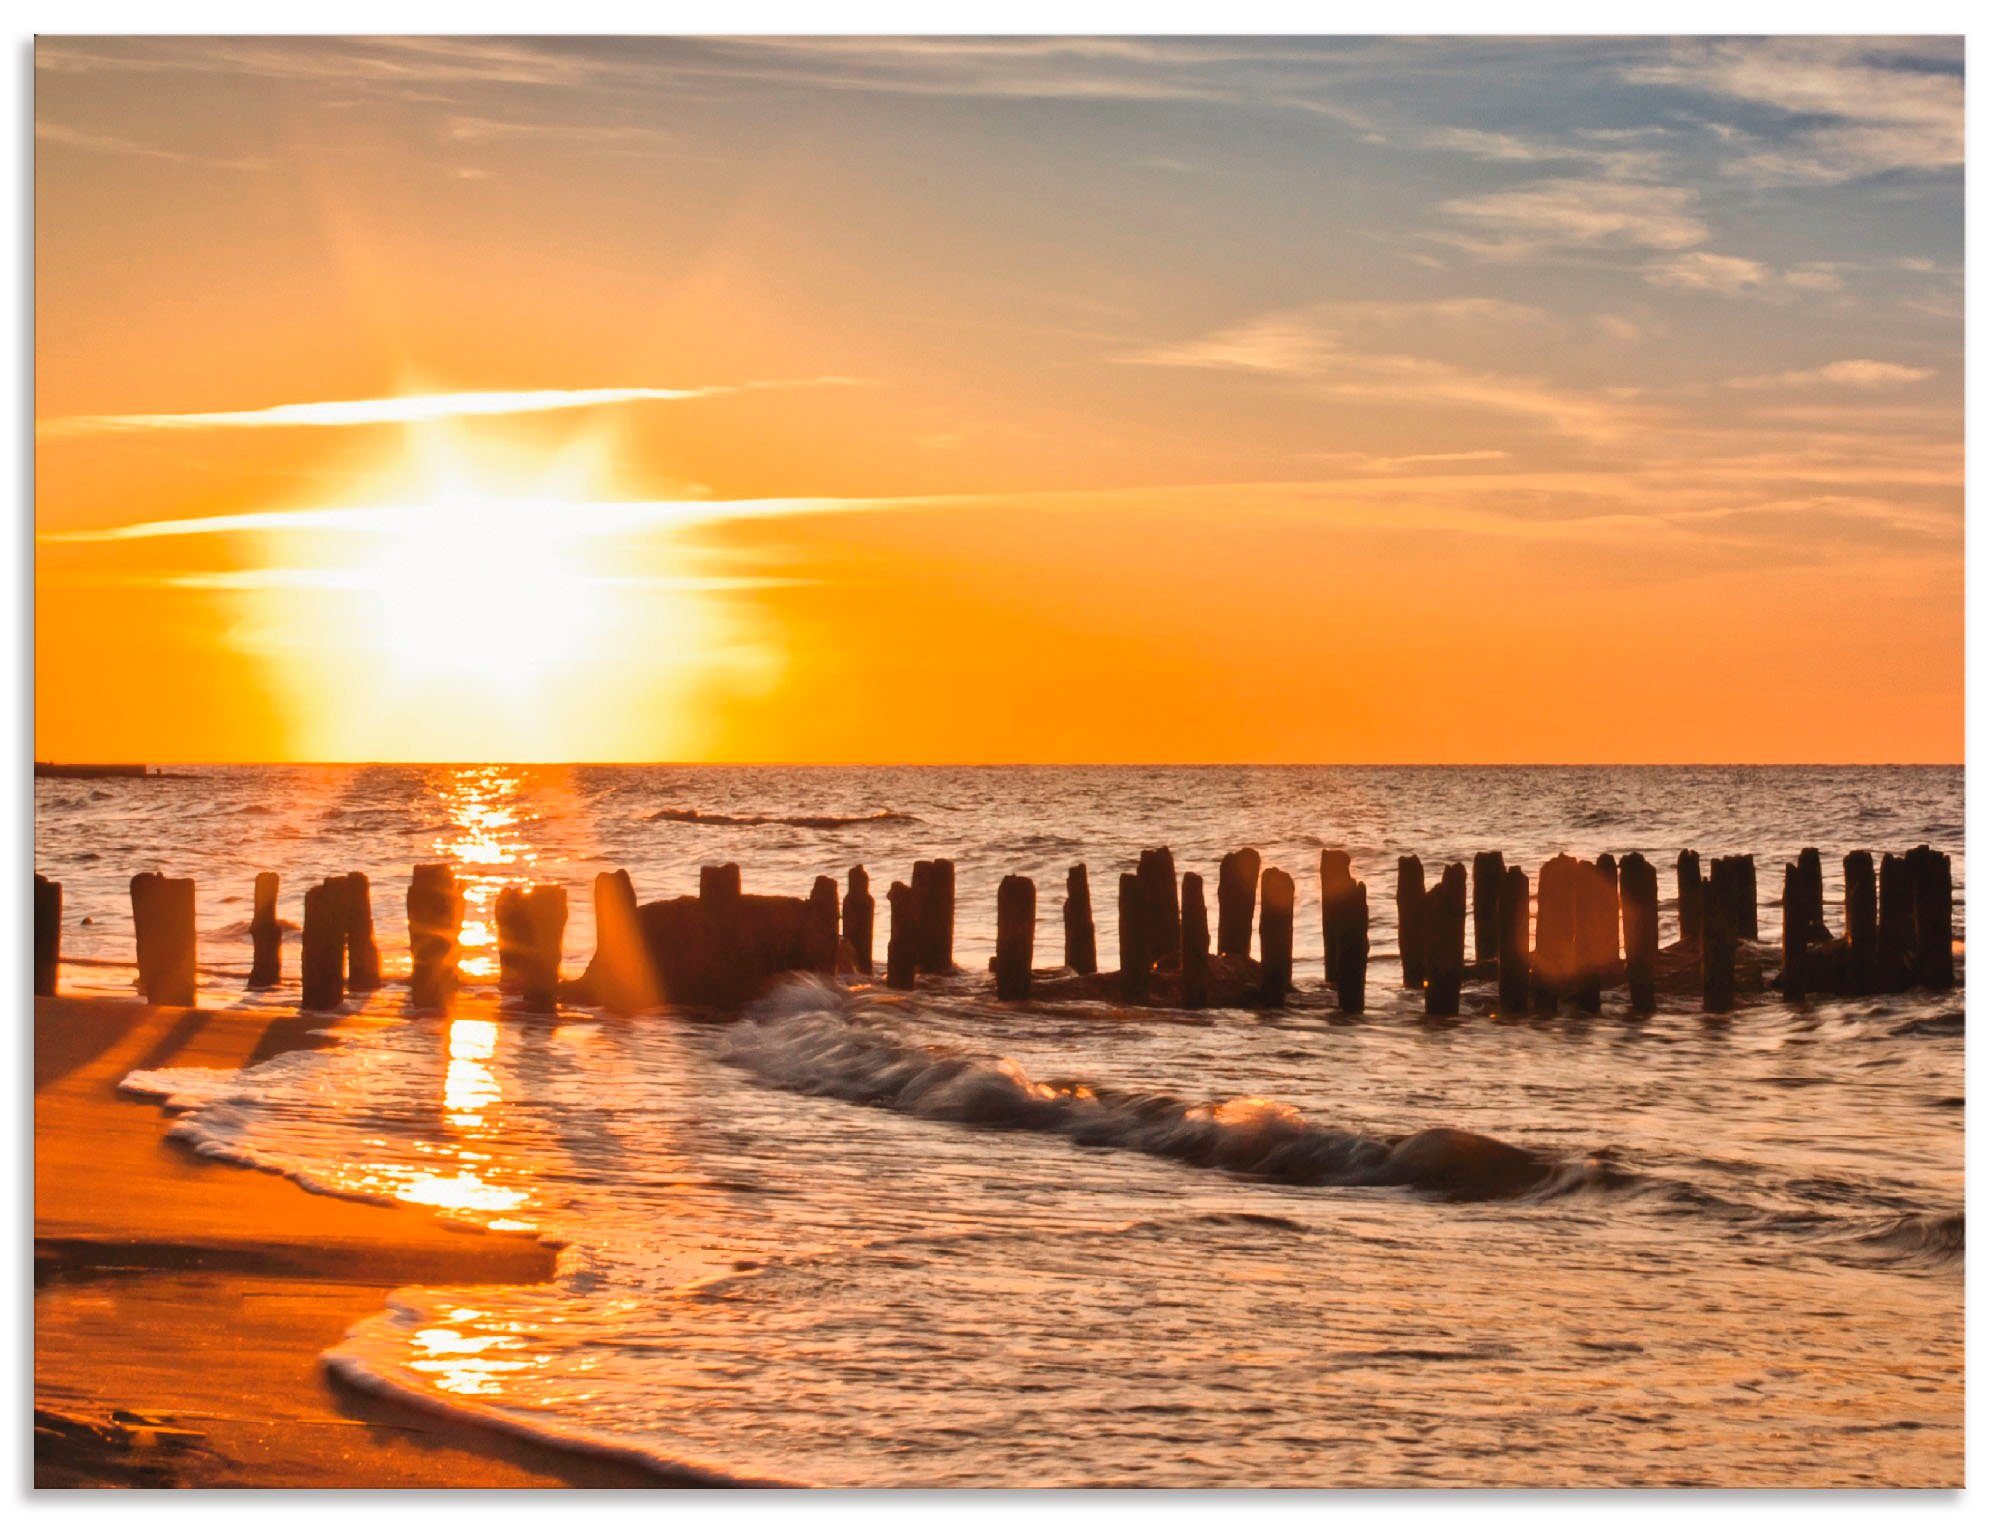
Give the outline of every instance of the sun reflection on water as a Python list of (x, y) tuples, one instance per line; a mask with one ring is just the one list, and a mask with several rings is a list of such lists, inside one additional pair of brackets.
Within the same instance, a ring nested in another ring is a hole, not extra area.
[(497, 936), (493, 922), (494, 902), (503, 886), (530, 878), (539, 854), (527, 838), (525, 827), (533, 817), (520, 798), (524, 777), (519, 770), (492, 766), (453, 768), (434, 775), (433, 783), (451, 830), (434, 841), (434, 853), (454, 863), (464, 891), (465, 915), (459, 938), (461, 974), (474, 980), (498, 977)]

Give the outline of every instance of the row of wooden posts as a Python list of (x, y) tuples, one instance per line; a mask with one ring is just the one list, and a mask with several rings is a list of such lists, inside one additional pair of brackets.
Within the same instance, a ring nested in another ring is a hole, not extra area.
[[(1416, 855), (1397, 861), (1397, 946), (1403, 987), (1422, 990), (1427, 1014), (1457, 1013), (1466, 979), (1493, 979), (1501, 1012), (1599, 1010), (1605, 985), (1623, 981), (1635, 1013), (1654, 1010), (1664, 972), (1716, 1012), (1732, 1009), (1739, 986), (1738, 944), (1759, 938), (1755, 860), (1746, 855), (1715, 857), (1704, 876), (1698, 854), (1683, 850), (1676, 861), (1680, 942), (1661, 948), (1657, 873), (1645, 856), (1553, 857), (1538, 869), (1531, 898), (1528, 874), (1491, 851), (1445, 866), (1432, 883)], [(553, 1011), (559, 997), (631, 1010), (665, 1002), (738, 1005), (784, 970), (873, 973), (875, 904), (865, 867), (850, 869), (844, 902), (833, 879), (821, 876), (804, 899), (743, 894), (735, 863), (701, 868), (699, 894), (641, 905), (626, 872), (598, 874), (594, 891), (599, 945), (584, 976), (565, 985), (559, 976), (568, 892), (555, 884), (504, 886), (494, 903), (501, 986), (530, 1010)], [(1163, 848), (1147, 850), (1118, 882), (1118, 975), (1100, 975), (1087, 867), (1069, 868), (1063, 907), (1064, 967), (1082, 986), (1043, 985), (1051, 998), (1113, 994), (1133, 1003), (1151, 999), (1160, 976), (1179, 1005), (1282, 1004), (1293, 988), (1294, 879), (1247, 848), (1223, 856), (1217, 877), (1217, 931), (1212, 953), (1204, 882)], [(1925, 845), (1881, 860), (1857, 850), (1843, 859), (1843, 935), (1826, 928), (1820, 853), (1810, 847), (1784, 869), (1781, 991), (1788, 997), (1953, 987), (1951, 860)], [(368, 876), (349, 872), (308, 887), (301, 926), (301, 1008), (325, 1011), (383, 984)], [(140, 989), (151, 1004), (192, 1005), (195, 987), (194, 880), (144, 872), (130, 880)], [(896, 990), (954, 970), (955, 866), (934, 858), (891, 885), (885, 983)], [(407, 895), (413, 1005), (443, 1009), (455, 993), (466, 892), (447, 863), (416, 866)], [(1368, 893), (1344, 851), (1327, 849), (1319, 860), (1324, 974), (1343, 1012), (1364, 1008), (1370, 920)], [(1036, 884), (1012, 874), (999, 884), (993, 975), (1000, 1000), (1028, 999), (1035, 991)], [(253, 889), (251, 989), (280, 982), (279, 877), (261, 872)], [(34, 992), (54, 994), (60, 949), (61, 885), (35, 875)], [(1465, 962), (1467, 910), (1472, 921), (1473, 961)]]

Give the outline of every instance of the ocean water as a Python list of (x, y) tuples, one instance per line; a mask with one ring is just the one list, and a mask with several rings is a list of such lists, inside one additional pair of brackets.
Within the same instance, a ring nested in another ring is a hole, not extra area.
[[(1391, 886), (1399, 852), (1436, 865), (1494, 846), (1530, 868), (1558, 850), (1649, 853), (1670, 902), (1675, 849), (1757, 854), (1765, 937), (1775, 941), (1779, 864), (1807, 844), (1826, 855), (1929, 844), (1963, 858), (1960, 769), (820, 769), (430, 767), (198, 769), (169, 780), (37, 783), (37, 867), (66, 884), (66, 987), (130, 991), (129, 873), (157, 867), (197, 877), (204, 1001), (287, 1007), (297, 988), (244, 995), (251, 875), (277, 869), (289, 918), (306, 879), (359, 867), (375, 877), (377, 926), (392, 977), (406, 967), (400, 900), (411, 862), (448, 857), (472, 878), (465, 958), (475, 979), (490, 977), (490, 902), (501, 883), (530, 877), (571, 886), (570, 972), (588, 957), (590, 875), (624, 865), (645, 897), (691, 891), (701, 862), (739, 861), (747, 889), (793, 893), (862, 861), (883, 893), (920, 856), (956, 858), (960, 976), (896, 996), (857, 981), (792, 983), (734, 1021), (678, 1014), (525, 1016), (476, 983), (449, 1017), (407, 1014), (392, 982), (337, 1044), (234, 1074), (168, 1069), (127, 1080), (177, 1110), (176, 1136), (206, 1153), (288, 1173), (309, 1188), (424, 1204), (482, 1230), (540, 1233), (565, 1245), (554, 1282), (536, 1287), (407, 1287), (326, 1356), (344, 1379), (556, 1443), (617, 1451), (679, 1473), (838, 1485), (1956, 1484), (1963, 1467), (1963, 993), (1748, 1004), (1721, 1018), (1668, 998), (1658, 1014), (1499, 1020), (1477, 984), (1458, 1019), (1427, 1019), (1396, 978)], [(1058, 961), (1063, 870), (1089, 862), (1107, 958), (1116, 872), (1157, 843), (1209, 877), (1224, 850), (1250, 844), (1299, 879), (1297, 1000), (1277, 1013), (994, 1004), (986, 967), (999, 877), (1027, 871), (1042, 889), (1038, 963)], [(1318, 976), (1317, 851), (1347, 848), (1376, 905), (1367, 1011), (1338, 1016)]]

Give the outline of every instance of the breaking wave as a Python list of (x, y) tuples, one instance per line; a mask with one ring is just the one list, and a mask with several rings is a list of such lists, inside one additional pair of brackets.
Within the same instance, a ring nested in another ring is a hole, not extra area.
[(723, 1056), (775, 1087), (991, 1129), (1047, 1133), (1089, 1148), (1126, 1150), (1202, 1167), (1295, 1185), (1410, 1187), (1458, 1200), (1507, 1198), (1552, 1186), (1566, 1194), (1605, 1172), (1599, 1164), (1551, 1162), (1492, 1137), (1450, 1128), (1432, 1128), (1398, 1138), (1376, 1138), (1307, 1120), (1290, 1104), (1257, 1096), (1193, 1103), (1168, 1094), (1121, 1091), (1074, 1081), (1040, 1083), (1009, 1058), (987, 1058), (917, 1044), (905, 1037), (889, 1003), (847, 994), (815, 979), (798, 979), (769, 994), (729, 1034)]

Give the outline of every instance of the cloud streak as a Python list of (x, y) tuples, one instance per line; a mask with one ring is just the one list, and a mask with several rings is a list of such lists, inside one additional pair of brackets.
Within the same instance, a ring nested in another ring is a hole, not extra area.
[(41, 423), (36, 431), (47, 436), (182, 430), (359, 427), (430, 422), (454, 418), (501, 416), (640, 403), (688, 401), (768, 389), (863, 384), (848, 377), (822, 377), (795, 381), (768, 381), (689, 388), (632, 387), (426, 393), (389, 397), (281, 404), (260, 409), (183, 413), (73, 415)]

